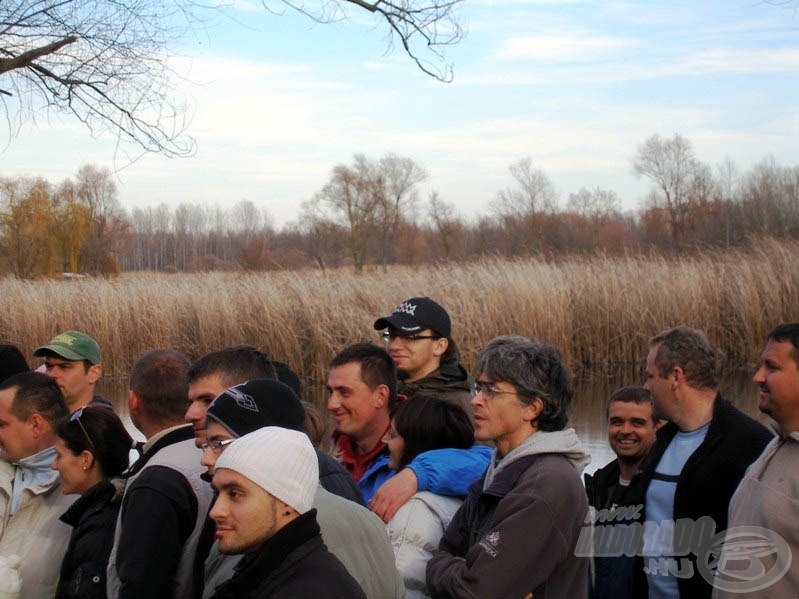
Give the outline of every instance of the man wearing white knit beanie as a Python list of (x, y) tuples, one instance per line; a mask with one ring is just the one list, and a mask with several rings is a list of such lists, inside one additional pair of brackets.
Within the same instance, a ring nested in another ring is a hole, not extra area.
[(259, 598), (264, 597), (365, 597), (361, 588), (341, 563), (324, 545), (312, 506), (318, 483), (318, 460), (308, 437), (302, 432), (276, 427), (265, 427), (243, 436), (231, 443), (216, 461), (213, 481), (218, 497), (209, 515), (216, 524), (216, 534), (221, 552), (231, 554), (245, 554), (232, 578), (218, 588), (213, 597)]

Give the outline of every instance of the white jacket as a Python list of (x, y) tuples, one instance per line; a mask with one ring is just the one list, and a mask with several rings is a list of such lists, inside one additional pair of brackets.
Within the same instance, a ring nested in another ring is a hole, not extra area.
[(72, 532), (72, 527), (60, 521), (60, 517), (76, 499), (76, 495), (65, 496), (61, 491), (60, 478), (47, 485), (38, 485), (24, 491), (20, 505), (14, 515), (10, 516), (10, 502), (15, 466), (4, 460), (0, 460), (0, 511), (2, 518), (0, 533), (0, 555), (7, 556), (17, 554), (21, 560), (20, 572), (22, 580), (21, 599), (40, 599), (53, 596), (60, 570), (62, 560)]
[(401, 507), (387, 525), (390, 539), (395, 553), (396, 565), (405, 585), (407, 599), (421, 598), (430, 596), (426, 586), (425, 573), (427, 562), (438, 548), (440, 539), (452, 518), (462, 503), (462, 499), (439, 495), (428, 492), (418, 492)]

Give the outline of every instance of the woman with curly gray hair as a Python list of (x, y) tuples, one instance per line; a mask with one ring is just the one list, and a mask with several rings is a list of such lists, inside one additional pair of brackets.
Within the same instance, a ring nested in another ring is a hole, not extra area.
[(485, 476), (472, 487), (466, 500), (454, 517), (441, 540), (438, 553), (427, 565), (427, 584), (433, 596), (440, 597), (586, 597), (588, 592), (588, 560), (574, 555), (575, 548), (588, 507), (579, 473), (590, 460), (573, 429), (565, 429), (573, 393), (571, 375), (554, 347), (538, 340), (519, 336), (494, 338), (478, 355), (472, 403), (474, 409), (475, 439), (494, 442), (495, 450)]

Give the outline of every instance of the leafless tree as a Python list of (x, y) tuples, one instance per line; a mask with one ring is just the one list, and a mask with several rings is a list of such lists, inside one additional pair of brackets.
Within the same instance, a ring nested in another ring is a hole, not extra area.
[[(53, 113), (68, 113), (85, 124), (93, 136), (109, 131), (121, 141), (132, 141), (145, 151), (174, 156), (192, 155), (196, 142), (187, 134), (186, 106), (173, 94), (175, 74), (167, 64), (175, 42), (200, 26), (211, 11), (227, 9), (227, 3), (221, 0), (204, 3), (193, 0), (119, 0), (1, 0), (0, 5), (0, 106), (12, 135), (18, 133), (22, 124)], [(425, 51), (431, 51), (435, 60), (444, 61), (443, 48), (459, 41), (463, 35), (455, 11), (462, 0), (318, 0), (313, 6), (300, 0), (275, 0), (275, 6), (290, 7), (322, 22), (343, 18), (345, 5), (376, 14), (389, 28), (389, 46), (397, 38), (407, 53), (423, 71), (446, 82), (452, 78), (451, 66), (424, 60)], [(262, 5), (273, 11), (272, 2), (264, 0)]]
[(373, 14), (388, 27), (388, 43), (390, 49), (396, 41), (423, 72), (441, 81), (448, 82), (453, 78), (452, 66), (446, 60), (446, 48), (459, 42), (464, 36), (457, 12), (463, 0), (313, 0), (307, 2), (303, 0), (263, 0), (262, 4), (270, 11), (281, 12), (285, 5), (304, 14), (319, 22), (331, 22), (346, 17), (346, 7), (357, 7)]
[(652, 197), (657, 205), (664, 208), (668, 215), (673, 247), (678, 249), (683, 241), (686, 225), (694, 202), (697, 196), (694, 192), (697, 184), (696, 177), (703, 177), (707, 174), (695, 156), (692, 145), (689, 140), (676, 133), (671, 139), (665, 139), (656, 134), (650, 137), (639, 146), (633, 160), (633, 168), (636, 174), (648, 177), (655, 184), (656, 192)]
[(492, 205), (492, 209), (503, 221), (506, 226), (523, 246), (523, 251), (528, 252), (541, 249), (543, 232), (542, 227), (543, 215), (554, 210), (556, 203), (556, 193), (554, 185), (543, 170), (534, 166), (531, 158), (526, 157), (510, 165), (509, 172), (518, 185), (514, 188), (508, 188), (500, 191), (496, 200)]
[(445, 260), (449, 260), (455, 256), (454, 252), (458, 234), (463, 231), (463, 224), (457, 215), (454, 204), (448, 203), (441, 199), (437, 192), (432, 192), (429, 197), (429, 215), (437, 233), (437, 239), (441, 246), (441, 252)]
[(609, 218), (618, 217), (621, 211), (621, 203), (616, 193), (611, 190), (607, 190), (597, 187), (590, 189), (583, 187), (576, 193), (570, 193), (567, 204), (568, 209), (590, 219), (595, 225)]

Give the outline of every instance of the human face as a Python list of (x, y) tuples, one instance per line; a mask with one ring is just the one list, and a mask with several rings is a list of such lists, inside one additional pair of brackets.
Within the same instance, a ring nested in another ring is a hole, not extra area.
[(382, 436), (387, 424), (387, 400), (388, 390), (385, 385), (378, 385), (374, 390), (361, 379), (361, 363), (351, 362), (331, 369), (327, 383), (328, 396), (327, 409), (334, 417), (337, 431), (353, 437), (356, 441), (377, 434), (376, 440)]
[(53, 378), (63, 393), (65, 401), (70, 410), (73, 411), (92, 402), (95, 384), (101, 375), (101, 366), (92, 364), (87, 370), (83, 361), (77, 360), (69, 360), (56, 356), (46, 356), (44, 362), (46, 374)]
[(475, 439), (479, 441), (493, 441), (500, 456), (505, 455), (520, 444), (537, 430), (531, 424), (536, 414), (533, 406), (522, 403), (516, 389), (511, 383), (504, 381), (494, 381), (482, 373), (478, 378), (478, 384), (490, 384), (497, 392), (492, 399), (488, 400), (483, 392), (477, 393), (470, 402), (474, 410)]
[[(207, 425), (207, 442), (211, 443), (217, 441), (226, 441), (235, 437), (223, 426), (211, 418)], [(224, 449), (224, 445), (218, 454), (210, 445), (203, 450), (201, 461), (202, 465), (207, 467), (207, 470), (210, 475), (214, 475), (214, 467), (216, 462)]]
[(206, 440), (206, 412), (209, 404), (220, 394), (228, 388), (216, 373), (197, 379), (189, 384), (188, 398), (189, 406), (184, 416), (185, 420), (193, 425), (195, 438), (195, 446), (200, 447)]
[(613, 451), (622, 462), (629, 463), (639, 463), (648, 453), (656, 438), (656, 426), (652, 416), (652, 403), (638, 403), (613, 400), (608, 407), (608, 440)]
[(655, 362), (660, 345), (659, 344), (651, 348), (647, 358), (646, 375), (646, 380), (643, 387), (651, 393), (656, 408), (663, 416), (667, 420), (674, 420), (675, 416), (674, 383), (675, 381), (674, 376), (671, 372), (665, 377), (661, 376), (658, 368), (656, 367)]
[(404, 438), (397, 432), (394, 419), (392, 419), (390, 426), (386, 434), (383, 438), (383, 442), (387, 445), (390, 457), (388, 467), (393, 470), (398, 470), (404, 453)]
[(279, 502), (270, 494), (246, 477), (228, 468), (221, 468), (214, 473), (213, 486), (219, 493), (209, 514), (217, 526), (215, 534), (220, 552), (227, 554), (239, 554), (252, 552), (274, 535), (282, 526), (279, 516)]
[(793, 354), (793, 345), (787, 341), (776, 341), (770, 340), (761, 355), (761, 365), (753, 377), (754, 382), (758, 384), (760, 388), (759, 410), (772, 417), (781, 427), (783, 434), (787, 434), (799, 430), (799, 368)]
[(432, 330), (426, 329), (414, 335), (424, 338), (413, 339), (401, 335), (394, 329), (389, 329), (392, 334), (389, 338), (387, 350), (397, 368), (399, 377), (408, 382), (413, 382), (426, 376), (439, 368), (441, 357), (445, 351), (448, 343), (446, 339), (440, 338), (435, 339), (436, 335)]
[(32, 417), (25, 421), (20, 420), (10, 412), (16, 392), (16, 387), (12, 388), (0, 391), (0, 457), (10, 462), (16, 462), (37, 452), (34, 441)]
[(56, 457), (51, 466), (53, 470), (58, 470), (60, 474), (61, 485), (63, 494), (82, 494), (95, 484), (95, 470), (94, 458), (88, 450), (76, 455), (70, 450), (62, 439), (57, 438), (55, 443)]

